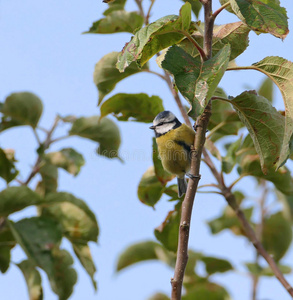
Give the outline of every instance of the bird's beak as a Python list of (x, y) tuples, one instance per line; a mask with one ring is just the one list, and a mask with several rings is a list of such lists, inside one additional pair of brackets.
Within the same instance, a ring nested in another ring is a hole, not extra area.
[(157, 127), (154, 126), (150, 126), (149, 128), (153, 130)]

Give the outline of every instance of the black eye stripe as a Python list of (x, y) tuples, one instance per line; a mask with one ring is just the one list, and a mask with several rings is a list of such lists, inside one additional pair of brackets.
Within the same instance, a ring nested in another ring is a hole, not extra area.
[(174, 119), (173, 121), (163, 122), (158, 123), (156, 126), (160, 126), (166, 124), (174, 123)]

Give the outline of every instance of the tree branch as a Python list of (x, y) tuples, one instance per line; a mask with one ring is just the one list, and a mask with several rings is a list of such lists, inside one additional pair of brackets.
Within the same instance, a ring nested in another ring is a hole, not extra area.
[(200, 175), (199, 173), (200, 169), (201, 157), (202, 152), (205, 141), (205, 135), (207, 127), (211, 113), (211, 104), (209, 104), (204, 111), (200, 118), (197, 124), (197, 132), (194, 143), (194, 147), (191, 154), (191, 168), (190, 173), (195, 177), (189, 180), (186, 195), (182, 204), (180, 225), (179, 230), (179, 235), (177, 255), (174, 276), (171, 280), (172, 290), (171, 296), (171, 300), (180, 300), (181, 296), (184, 274), (188, 259), (188, 248), (190, 225), (191, 221), (192, 209), (197, 188), (200, 179)]
[(212, 43), (213, 33), (214, 19), (212, 13), (212, 0), (204, 0), (202, 2), (204, 10), (205, 25), (204, 36), (204, 51), (208, 59), (212, 57)]
[(208, 165), (219, 184), (222, 194), (225, 198), (229, 205), (234, 211), (238, 218), (246, 234), (247, 238), (251, 241), (253, 245), (261, 256), (265, 259), (271, 268), (273, 272), (276, 277), (287, 291), (293, 298), (293, 289), (284, 276), (277, 265), (273, 258), (267, 253), (250, 224), (246, 218), (243, 212), (239, 207), (236, 201), (236, 199), (230, 188), (226, 187), (222, 176), (216, 169), (213, 163), (209, 158), (209, 154), (205, 151), (204, 152), (205, 161), (209, 161)]
[(267, 262), (271, 268), (276, 277), (292, 297), (293, 297), (293, 289), (281, 272), (273, 258), (268, 254), (261, 243), (258, 239), (253, 229), (247, 220), (243, 212), (239, 207), (236, 201), (235, 197), (228, 188), (222, 190), (223, 194), (223, 195), (226, 199), (230, 207), (233, 209), (242, 225), (244, 229), (247, 236), (250, 240), (258, 252)]
[[(56, 128), (60, 120), (60, 119), (58, 116), (56, 117), (51, 129), (48, 131), (47, 136), (44, 142), (45, 143), (39, 144), (43, 146), (43, 151), (45, 151), (49, 147), (52, 142), (52, 135)], [(26, 181), (23, 182), (23, 185), (28, 185), (29, 183), (39, 171), (40, 169), (40, 165), (42, 161), (42, 157), (39, 154), (34, 165), (31, 172), (26, 180)]]

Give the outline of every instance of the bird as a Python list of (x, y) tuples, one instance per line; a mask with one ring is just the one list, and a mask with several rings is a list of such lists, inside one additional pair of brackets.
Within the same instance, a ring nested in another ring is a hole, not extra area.
[(190, 169), (191, 161), (191, 148), (194, 142), (195, 134), (194, 130), (185, 124), (182, 124), (172, 112), (168, 111), (162, 111), (153, 119), (153, 124), (150, 129), (154, 130), (160, 158), (164, 169), (170, 173), (177, 176), (178, 188), (178, 195), (180, 199), (187, 191), (187, 183), (185, 178), (185, 174), (189, 177), (198, 177), (188, 173)]

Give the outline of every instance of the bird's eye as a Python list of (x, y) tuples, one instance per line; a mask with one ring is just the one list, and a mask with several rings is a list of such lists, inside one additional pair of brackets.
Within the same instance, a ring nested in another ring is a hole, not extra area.
[(161, 122), (156, 125), (159, 126), (163, 125), (163, 122)]

